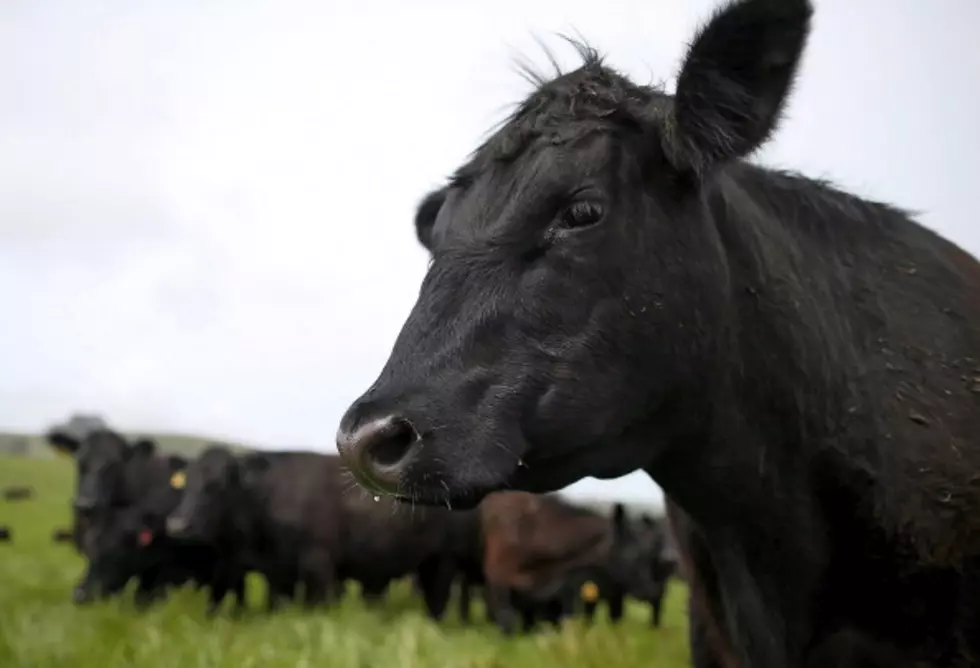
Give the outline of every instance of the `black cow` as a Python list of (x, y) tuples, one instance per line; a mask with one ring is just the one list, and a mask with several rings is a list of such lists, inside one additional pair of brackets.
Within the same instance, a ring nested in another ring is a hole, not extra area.
[(12, 541), (12, 532), (10, 528), (6, 526), (0, 526), (0, 542), (8, 542)]
[(402, 508), (386, 498), (377, 501), (357, 490), (344, 496), (342, 512), (346, 529), (342, 555), (338, 564), (339, 578), (359, 581), (365, 601), (376, 603), (384, 596), (391, 582), (413, 574), (430, 617), (437, 620), (442, 618), (451, 593), (452, 584), (458, 567), (464, 568), (465, 548), (460, 533), (465, 529), (455, 523), (455, 512), (444, 508)]
[(172, 536), (208, 544), (216, 550), (217, 560), (215, 575), (227, 584), (212, 587), (211, 610), (215, 609), (228, 590), (234, 590), (239, 608), (243, 605), (244, 589), (239, 587), (247, 571), (260, 571), (269, 583), (267, 607), (271, 610), (285, 597), (292, 598), (298, 584), (303, 584), (305, 604), (311, 606), (326, 602), (336, 586), (336, 572), (342, 537), (340, 460), (337, 456), (307, 452), (252, 453), (238, 458), (225, 447), (216, 446), (207, 449), (188, 467), (184, 499), (167, 520), (167, 531)]
[(737, 0), (726, 3), (693, 37), (672, 95), (620, 76), (585, 46), (583, 67), (545, 81), (439, 190), (424, 198), (416, 217), (416, 233), (433, 257), (416, 302), (379, 377), (342, 417), (337, 442), (342, 455), (366, 487), (426, 504), (473, 502), (495, 488), (554, 490), (586, 476), (610, 478), (645, 469), (686, 514), (685, 540), (695, 546), (692, 577), (702, 581), (708, 618), (743, 666), (794, 668), (806, 665), (942, 666), (973, 663), (980, 654), (980, 457), (980, 267), (975, 258), (895, 207), (857, 197), (823, 182), (754, 165), (746, 159), (773, 135), (809, 35), (813, 10), (809, 0)]
[(57, 429), (48, 432), (47, 439), (54, 447), (73, 456), (76, 464), (76, 488), (73, 500), (73, 508), (83, 515), (97, 513), (112, 507), (126, 506), (135, 502), (146, 488), (146, 475), (152, 475), (149, 469), (140, 465), (127, 467), (131, 460), (146, 462), (154, 457), (156, 449), (153, 440), (141, 439), (131, 444), (122, 435), (108, 428), (100, 428), (89, 431), (81, 436)]
[(164, 595), (167, 588), (190, 581), (199, 586), (210, 582), (212, 555), (198, 546), (182, 544), (167, 538), (161, 528), (165, 518), (178, 502), (181, 493), (171, 485), (172, 476), (186, 467), (187, 463), (182, 457), (157, 455), (154, 441), (140, 439), (131, 444), (121, 435), (105, 427), (97, 426), (82, 431), (61, 426), (50, 431), (47, 438), (53, 447), (74, 457), (77, 469), (75, 494), (73, 498), (73, 537), (77, 548), (89, 564), (72, 597), (78, 604), (119, 593), (132, 578), (137, 578), (136, 604), (143, 606)]
[(637, 520), (629, 520), (623, 504), (615, 504), (613, 512), (613, 541), (608, 554), (601, 562), (579, 570), (569, 578), (569, 586), (581, 600), (586, 618), (591, 621), (599, 602), (604, 601), (608, 606), (611, 621), (618, 622), (622, 618), (626, 597), (638, 598), (651, 606), (651, 621), (654, 626), (660, 626), (663, 598), (665, 594), (667, 581), (673, 572), (673, 565), (666, 551), (664, 530), (651, 518), (645, 516)]
[(144, 481), (144, 493), (132, 504), (112, 507), (87, 517), (88, 521), (82, 531), (82, 551), (88, 562), (87, 571), (72, 595), (77, 604), (117, 594), (134, 577), (138, 582), (134, 601), (141, 607), (165, 596), (168, 589), (190, 583), (197, 587), (211, 585), (214, 568), (214, 556), (211, 548), (170, 538), (164, 531), (165, 518), (178, 504), (181, 494), (179, 481), (187, 464), (180, 456), (129, 459), (124, 467), (144, 469), (127, 473)]

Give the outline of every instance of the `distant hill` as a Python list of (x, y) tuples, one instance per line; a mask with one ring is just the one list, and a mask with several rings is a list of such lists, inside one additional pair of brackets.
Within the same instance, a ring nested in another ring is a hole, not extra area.
[[(241, 444), (207, 437), (181, 434), (145, 432), (121, 432), (129, 438), (143, 437), (153, 439), (164, 452), (191, 457), (195, 456), (208, 445), (220, 443), (235, 451), (246, 451), (251, 448)], [(0, 454), (29, 457), (52, 458), (57, 455), (41, 435), (15, 432), (0, 432)]]

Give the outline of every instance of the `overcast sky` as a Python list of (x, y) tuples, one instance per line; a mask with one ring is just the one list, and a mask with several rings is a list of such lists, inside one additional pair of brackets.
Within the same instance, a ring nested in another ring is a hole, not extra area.
[[(35, 431), (75, 410), (96, 410), (120, 427), (198, 432), (269, 447), (307, 447), (330, 450), (342, 411), (375, 379), (417, 294), (428, 258), (414, 238), (412, 219), (416, 200), (445, 177), (528, 89), (511, 64), (518, 53), (546, 63), (532, 35), (541, 36), (567, 65), (574, 55), (553, 33), (578, 31), (608, 55), (610, 63), (644, 81), (673, 80), (687, 38), (714, 4), (708, 0), (556, 0), (303, 2), (298, 0), (123, 2), (5, 0), (0, 12), (0, 427)], [(976, 207), (980, 154), (980, 47), (975, 46), (980, 4), (974, 0), (816, 0), (815, 30), (782, 133), (759, 160), (830, 178), (858, 192), (922, 212), (921, 220), (974, 253), (980, 252)], [(574, 490), (601, 497), (660, 498), (656, 487), (639, 473), (615, 482), (582, 481)]]

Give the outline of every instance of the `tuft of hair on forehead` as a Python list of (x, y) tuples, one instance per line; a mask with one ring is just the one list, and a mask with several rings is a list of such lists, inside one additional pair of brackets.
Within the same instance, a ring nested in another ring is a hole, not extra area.
[(533, 141), (548, 135), (554, 143), (560, 143), (602, 128), (610, 128), (615, 124), (638, 125), (648, 118), (656, 102), (668, 99), (662, 85), (639, 85), (605, 64), (603, 55), (584, 40), (557, 34), (560, 38), (573, 47), (582, 62), (575, 70), (563, 71), (551, 49), (536, 38), (552, 69), (550, 73), (536, 67), (522, 56), (515, 57), (515, 64), (518, 74), (535, 88), (528, 97), (516, 104), (516, 109), (488, 132), (489, 136), (471, 154), (468, 162), (456, 171), (449, 179), (450, 186), (464, 188), (493, 162), (510, 162), (520, 156)]

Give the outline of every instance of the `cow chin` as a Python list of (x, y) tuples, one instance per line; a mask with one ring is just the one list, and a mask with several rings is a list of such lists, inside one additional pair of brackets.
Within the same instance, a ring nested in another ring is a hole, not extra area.
[[(402, 472), (393, 496), (402, 503), (431, 506), (442, 506), (460, 510), (473, 508), (489, 494), (501, 490), (517, 490), (535, 493), (547, 493), (557, 491), (586, 477), (595, 466), (592, 461), (595, 451), (586, 449), (562, 452), (560, 456), (536, 457), (533, 447), (523, 459), (510, 455), (498, 445), (480, 446), (471, 441), (464, 452), (456, 455), (439, 453), (435, 444), (423, 443), (422, 450), (429, 450), (430, 456), (420, 457)], [(359, 478), (364, 486), (379, 493), (385, 493), (369, 479)]]

